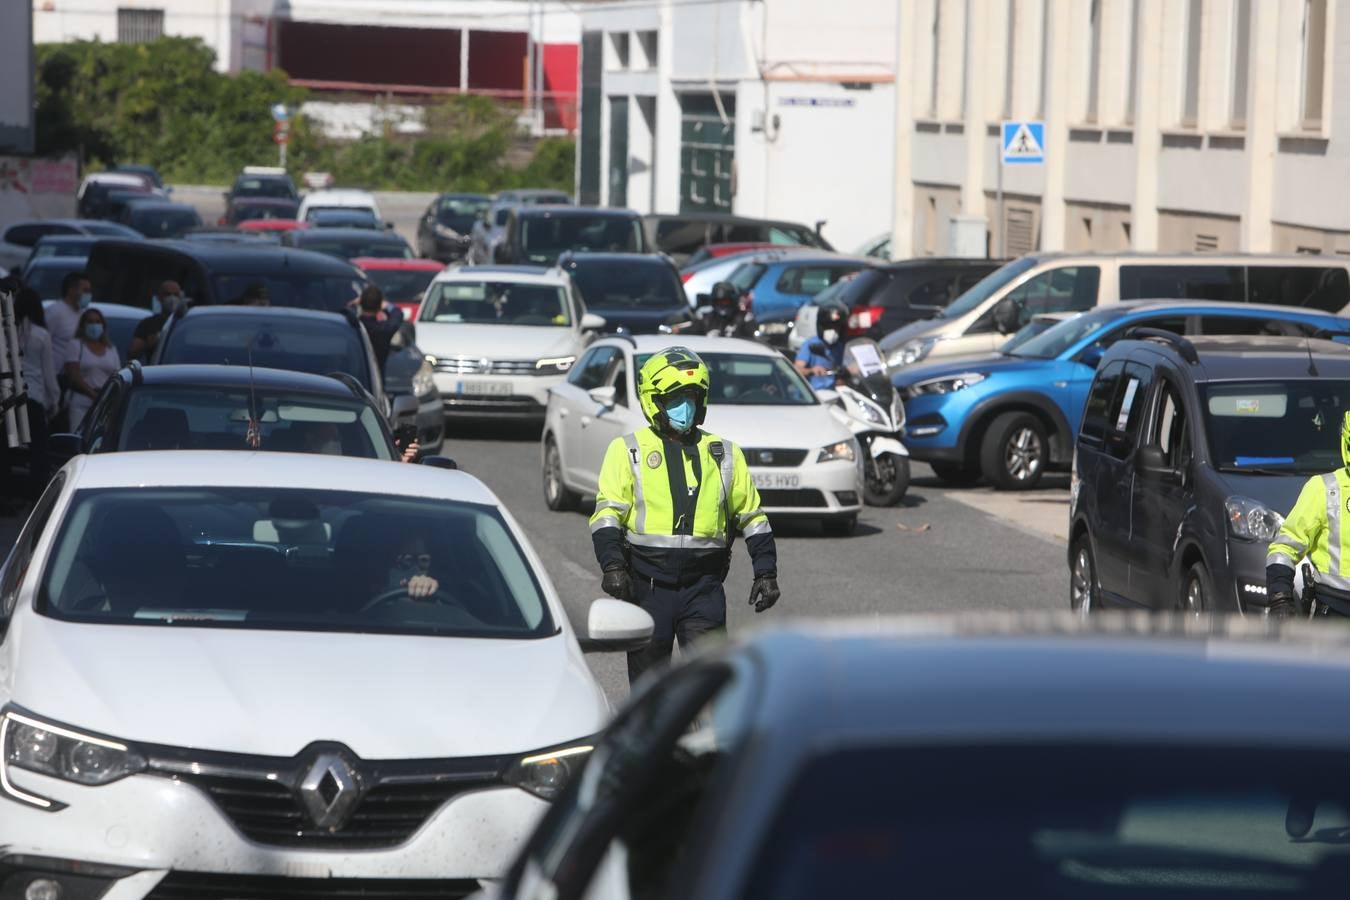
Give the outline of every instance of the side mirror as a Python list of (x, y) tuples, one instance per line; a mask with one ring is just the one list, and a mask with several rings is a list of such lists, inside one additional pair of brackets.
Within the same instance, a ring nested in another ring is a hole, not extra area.
[(392, 422), (399, 423), (411, 424), (415, 421), (419, 408), (418, 398), (410, 394), (403, 394), (392, 398), (391, 413)]
[(588, 312), (584, 313), (580, 321), (580, 329), (583, 331), (600, 331), (604, 329), (606, 325), (606, 319), (599, 315)]
[(73, 433), (57, 433), (48, 436), (48, 453), (55, 460), (62, 464), (72, 458), (83, 453), (83, 445), (81, 435)]
[(384, 224), (384, 228), (387, 230), (394, 230), (396, 227), (395, 223), (391, 221), (386, 221)]
[(604, 411), (614, 408), (616, 404), (616, 387), (612, 385), (593, 388), (588, 392), (588, 396), (596, 403), (601, 406)]
[(710, 293), (700, 293), (695, 295), (695, 307), (705, 307), (710, 306), (712, 301)]
[(1079, 354), (1078, 361), (1082, 364), (1095, 369), (1097, 367), (1105, 353), (1105, 349), (1100, 343), (1094, 343), (1086, 348)]
[(1159, 444), (1146, 444), (1139, 447), (1136, 458), (1136, 468), (1144, 476), (1154, 478), (1173, 483), (1180, 482), (1181, 478), (1180, 471), (1168, 465), (1165, 453)]
[(1020, 316), (1017, 302), (1006, 297), (996, 304), (994, 311), (994, 322), (996, 327), (1001, 334), (1007, 335), (1017, 330)]
[(638, 605), (610, 598), (600, 598), (591, 604), (588, 614), (586, 636), (577, 635), (583, 652), (627, 652), (642, 649), (650, 642), (654, 629), (654, 622), (651, 616)]
[(431, 455), (420, 458), (419, 463), (423, 465), (450, 470), (457, 470), (459, 467), (454, 459), (443, 455)]

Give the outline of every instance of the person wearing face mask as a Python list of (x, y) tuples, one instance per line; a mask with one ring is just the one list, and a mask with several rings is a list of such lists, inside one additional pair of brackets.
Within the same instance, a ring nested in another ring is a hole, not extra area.
[(795, 368), (806, 377), (814, 390), (830, 389), (835, 385), (836, 379), (835, 373), (842, 365), (845, 338), (848, 320), (848, 310), (838, 301), (822, 303), (817, 312), (817, 336), (809, 339), (800, 348), (794, 361)]
[(70, 393), (68, 404), (70, 419), (69, 427), (73, 431), (77, 430), (105, 384), (121, 366), (116, 349), (111, 345), (102, 313), (96, 309), (86, 309), (79, 319), (74, 343), (70, 348), (64, 364)]
[(391, 562), (386, 583), (385, 590), (405, 589), (409, 598), (415, 600), (424, 600), (429, 598), (439, 590), (439, 583), (437, 579), (428, 574), (433, 558), (422, 538), (415, 536), (404, 538)]
[(160, 284), (156, 292), (151, 298), (151, 315), (142, 320), (136, 327), (128, 349), (130, 358), (147, 361), (156, 346), (163, 328), (170, 317), (182, 307), (184, 298), (182, 290), (178, 283), (172, 280), (167, 280)]
[(753, 564), (754, 579), (748, 603), (761, 613), (779, 600), (774, 537), (740, 447), (700, 429), (706, 413), (712, 376), (703, 361), (686, 347), (672, 347), (653, 355), (640, 369), (636, 382), (639, 403), (650, 427), (615, 439), (608, 448), (601, 468), (595, 510), (590, 522), (594, 550), (602, 571), (602, 589), (612, 597), (638, 604), (651, 615), (656, 625), (650, 645), (627, 656), (630, 684), (651, 668), (668, 663), (676, 637), (683, 648), (696, 639), (726, 631), (726, 601), (723, 585), (730, 564), (732, 543), (737, 532), (743, 536)]
[(82, 313), (92, 302), (91, 281), (84, 271), (75, 271), (67, 274), (62, 281), (62, 297), (45, 311), (47, 329), (50, 333), (54, 359), (64, 362), (76, 341), (76, 329)]

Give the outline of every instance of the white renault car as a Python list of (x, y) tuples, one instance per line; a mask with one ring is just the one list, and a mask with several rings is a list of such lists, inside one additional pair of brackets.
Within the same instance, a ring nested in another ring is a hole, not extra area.
[(364, 209), (370, 211), (376, 220), (383, 221), (378, 204), (373, 194), (367, 191), (351, 189), (328, 189), (308, 192), (303, 196), (296, 214), (296, 219), (300, 221), (308, 221), (312, 213), (319, 210), (335, 210)]
[[(465, 473), (365, 460), (272, 453), (161, 451), (77, 457), (61, 471), (34, 511), (0, 574), (0, 896), (30, 899), (463, 896), (500, 873), (547, 804), (587, 753), (610, 712), (551, 584), (517, 524), (486, 487)], [(588, 640), (592, 649), (629, 650), (650, 635), (651, 619), (633, 605), (601, 600), (591, 607)]]
[(604, 318), (587, 312), (568, 275), (561, 270), (522, 266), (473, 266), (451, 269), (434, 278), (422, 302), (417, 323), (418, 346), (427, 354), (447, 415), (485, 416), (542, 420), (550, 388), (562, 383), (584, 348), (605, 324)]
[(836, 407), (821, 403), (812, 389), (781, 354), (759, 343), (730, 338), (620, 335), (600, 339), (585, 352), (564, 383), (551, 390), (542, 439), (543, 484), (546, 502), (554, 510), (575, 506), (582, 496), (594, 496), (605, 451), (612, 439), (647, 426), (631, 377), (654, 352), (678, 344), (696, 352), (710, 368), (711, 390), (705, 429), (741, 445), (761, 497), (761, 506), (771, 517), (818, 519), (828, 534), (852, 534), (862, 505), (862, 462), (857, 443)]

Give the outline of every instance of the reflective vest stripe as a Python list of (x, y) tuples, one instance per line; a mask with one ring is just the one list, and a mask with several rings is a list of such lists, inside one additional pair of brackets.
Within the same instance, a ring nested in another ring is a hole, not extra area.
[(631, 433), (624, 436), (624, 442), (628, 452), (633, 475), (635, 507), (635, 532), (644, 532), (646, 525), (646, 506), (643, 490), (643, 483), (640, 459), (641, 453), (636, 433)]
[(742, 533), (746, 538), (753, 537), (760, 534), (766, 534), (771, 533), (771, 527), (767, 517), (754, 522), (742, 529)]
[(631, 509), (631, 505), (613, 500), (605, 500), (596, 504), (595, 511), (597, 514), (603, 510), (615, 510), (621, 518), (624, 515)]
[(1267, 554), (1266, 566), (1277, 565), (1283, 565), (1292, 569), (1296, 568), (1297, 560), (1299, 558), (1282, 552), (1274, 551)]
[(725, 539), (718, 537), (701, 537), (689, 535), (673, 535), (643, 534), (630, 531), (626, 536), (629, 543), (636, 546), (670, 549), (725, 549), (727, 544)]
[(752, 510), (741, 514), (738, 518), (737, 524), (738, 528), (744, 530), (751, 521), (757, 517), (764, 515), (761, 508), (756, 508)]
[(595, 518), (590, 522), (590, 532), (593, 534), (604, 528), (617, 528), (622, 529), (622, 520), (611, 513), (606, 513), (604, 516)]
[(1305, 544), (1287, 535), (1280, 534), (1276, 537), (1271, 546), (1278, 545), (1288, 549), (1297, 556), (1300, 557), (1306, 553), (1308, 548)]
[(1350, 578), (1343, 576), (1315, 573), (1315, 580), (1317, 584), (1322, 585), (1338, 590), (1350, 592)]
[(1329, 559), (1328, 576), (1339, 576), (1341, 564), (1341, 516), (1340, 489), (1336, 473), (1332, 472), (1322, 475), (1326, 496)]

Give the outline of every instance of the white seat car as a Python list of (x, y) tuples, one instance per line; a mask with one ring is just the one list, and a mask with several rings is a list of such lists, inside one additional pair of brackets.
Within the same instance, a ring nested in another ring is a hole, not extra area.
[(370, 192), (351, 189), (330, 189), (307, 192), (301, 200), (296, 216), (298, 221), (307, 221), (313, 211), (335, 209), (365, 209), (370, 211), (378, 221), (384, 221), (375, 198)]
[(474, 266), (451, 269), (437, 276), (424, 294), (417, 323), (418, 346), (427, 354), (447, 415), (485, 416), (542, 420), (551, 388), (562, 383), (581, 352), (605, 324), (604, 318), (587, 312), (568, 275), (558, 269), (518, 266)]
[[(543, 567), (514, 520), (485, 485), (464, 473), (377, 461), (278, 453), (160, 451), (77, 457), (59, 473), (19, 536), (0, 577), (0, 895), (29, 898), (117, 897), (462, 896), (497, 876), (608, 718), (609, 708)], [(630, 649), (650, 635), (651, 619), (632, 605), (599, 600), (589, 611), (593, 649)], [(436, 580), (433, 593), (413, 601), (405, 584), (418, 575)]]
[(761, 507), (773, 518), (803, 518), (820, 520), (829, 534), (849, 534), (854, 530), (862, 502), (862, 461), (856, 441), (835, 406), (822, 404), (809, 386), (779, 352), (753, 341), (717, 337), (629, 336), (604, 337), (589, 348), (564, 382), (551, 391), (542, 440), (543, 482), (546, 502), (553, 510), (573, 507), (582, 495), (594, 496), (605, 451), (612, 439), (648, 426), (638, 404), (632, 376), (655, 351), (678, 344), (696, 352), (710, 368), (712, 386), (705, 429), (741, 445), (761, 496)]

